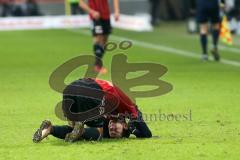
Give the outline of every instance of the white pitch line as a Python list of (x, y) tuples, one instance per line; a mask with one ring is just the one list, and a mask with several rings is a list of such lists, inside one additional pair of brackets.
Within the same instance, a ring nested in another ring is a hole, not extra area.
[[(235, 46), (240, 46), (240, 43), (237, 43), (237, 40), (234, 41), (234, 46), (228, 46), (223, 44), (221, 45), (220, 43), (219, 48), (221, 50), (230, 51), (231, 53), (240, 54), (240, 48), (234, 47)], [(189, 36), (181, 35), (181, 37), (191, 39), (196, 39), (197, 38), (197, 34), (196, 36)]]
[(225, 50), (229, 51), (233, 53), (240, 54), (240, 49), (239, 48), (229, 47), (228, 47), (221, 45), (220, 44), (219, 49), (224, 50)]
[[(179, 55), (191, 58), (200, 59), (200, 55), (197, 53), (186, 51), (170, 47), (162, 45), (149, 43), (147, 42), (136, 40), (125, 37), (118, 36), (112, 35), (111, 34), (111, 39), (113, 39), (119, 41), (126, 40), (130, 40), (133, 44), (138, 46), (141, 47), (152, 49), (156, 50), (161, 51), (167, 52), (172, 54)], [(240, 62), (236, 61), (229, 60), (225, 59), (222, 58), (220, 62), (221, 63), (228, 65), (234, 66), (236, 67), (240, 67)], [(66, 30), (68, 31), (76, 33), (78, 33), (86, 35), (90, 35), (90, 33), (88, 32), (77, 30)]]

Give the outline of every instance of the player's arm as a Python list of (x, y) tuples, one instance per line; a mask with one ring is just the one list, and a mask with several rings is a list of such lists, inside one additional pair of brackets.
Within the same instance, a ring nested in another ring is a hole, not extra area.
[(100, 17), (100, 13), (90, 8), (88, 4), (83, 0), (80, 0), (79, 3), (80, 7), (88, 13), (94, 17), (94, 19), (99, 19)]
[(139, 110), (138, 113), (138, 119), (129, 120), (131, 121), (128, 124), (129, 129), (130, 133), (134, 135), (138, 138), (151, 138), (152, 136), (152, 134), (149, 128), (145, 122), (144, 121), (142, 117), (142, 114)]
[(119, 0), (113, 0), (114, 14), (115, 21), (118, 21), (120, 16), (119, 2)]
[(151, 138), (152, 136), (152, 134), (146, 123), (143, 121), (138, 121), (134, 120), (136, 121), (129, 122), (129, 125), (128, 123), (130, 133), (134, 135), (138, 138)]

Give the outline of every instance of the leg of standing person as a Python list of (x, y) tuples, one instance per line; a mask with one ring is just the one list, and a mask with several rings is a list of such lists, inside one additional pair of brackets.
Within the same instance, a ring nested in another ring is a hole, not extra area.
[(160, 0), (150, 0), (151, 6), (151, 23), (154, 27), (155, 26), (159, 24), (158, 17), (159, 19), (159, 12), (160, 4)]
[(213, 48), (211, 52), (215, 61), (219, 61), (220, 60), (220, 56), (218, 50), (218, 44), (220, 29), (220, 24), (221, 20), (220, 15), (220, 10), (219, 6), (214, 7), (211, 11), (211, 18), (210, 18), (212, 26), (211, 28), (212, 36)]
[(203, 23), (201, 24), (200, 25), (200, 41), (202, 49), (202, 60), (206, 61), (207, 59), (208, 61), (208, 50), (207, 52), (208, 48), (208, 25), (207, 23)]
[(70, 4), (71, 14), (72, 15), (77, 15), (78, 13), (79, 8), (80, 8), (79, 4), (79, 0), (68, 0), (69, 4)]
[(104, 48), (108, 40), (109, 35), (111, 32), (111, 27), (110, 20), (97, 20), (99, 21), (94, 21), (93, 36), (94, 36), (93, 41), (94, 39), (94, 48), (93, 46), (95, 57), (96, 55), (95, 66), (95, 71), (99, 72), (100, 73), (104, 74), (108, 71), (103, 66), (102, 60), (105, 52), (105, 50)]
[(200, 26), (200, 42), (202, 50), (202, 59), (203, 61), (207, 61), (208, 59), (208, 36), (207, 38), (208, 34), (208, 17), (209, 11), (204, 3), (203, 4), (201, 0), (197, 1), (197, 20)]
[(94, 35), (93, 40), (93, 44), (94, 42), (93, 47), (94, 53), (96, 57), (95, 64), (96, 67), (102, 68), (103, 65), (102, 60), (103, 57), (105, 52), (104, 47), (104, 36), (102, 35)]
[(220, 56), (218, 52), (218, 44), (219, 36), (220, 28), (220, 24), (218, 23), (214, 24), (212, 26), (212, 36), (213, 48), (211, 52), (215, 60), (215, 61), (219, 61), (220, 60)]

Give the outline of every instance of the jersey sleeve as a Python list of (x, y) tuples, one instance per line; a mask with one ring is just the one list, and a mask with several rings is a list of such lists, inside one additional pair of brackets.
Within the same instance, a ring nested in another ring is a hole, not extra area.
[(138, 138), (151, 138), (152, 136), (152, 134), (146, 123), (143, 121), (133, 121), (131, 125), (133, 125), (130, 127), (132, 127), (130, 131), (130, 132)]
[(134, 135), (138, 138), (151, 138), (152, 136), (152, 134), (149, 128), (145, 122), (144, 121), (142, 117), (142, 114), (139, 110), (138, 114), (138, 118), (139, 119), (130, 121), (128, 125), (130, 133)]

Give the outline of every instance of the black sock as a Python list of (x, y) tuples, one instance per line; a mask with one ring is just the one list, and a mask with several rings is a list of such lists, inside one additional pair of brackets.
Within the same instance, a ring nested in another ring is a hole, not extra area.
[(94, 44), (94, 53), (96, 57), (95, 65), (100, 66), (98, 67), (102, 67), (103, 63), (102, 65), (102, 59), (104, 54), (104, 50), (103, 46), (102, 46), (98, 44)]
[(51, 134), (53, 136), (60, 139), (65, 139), (65, 137), (67, 134), (72, 132), (73, 128), (69, 126), (65, 125), (66, 126), (53, 126)]
[(218, 41), (219, 37), (219, 30), (213, 29), (212, 31), (213, 45), (215, 50), (217, 50)]
[(200, 37), (201, 43), (203, 54), (207, 54), (207, 43), (208, 43), (207, 39), (207, 35), (205, 34), (201, 34)]

